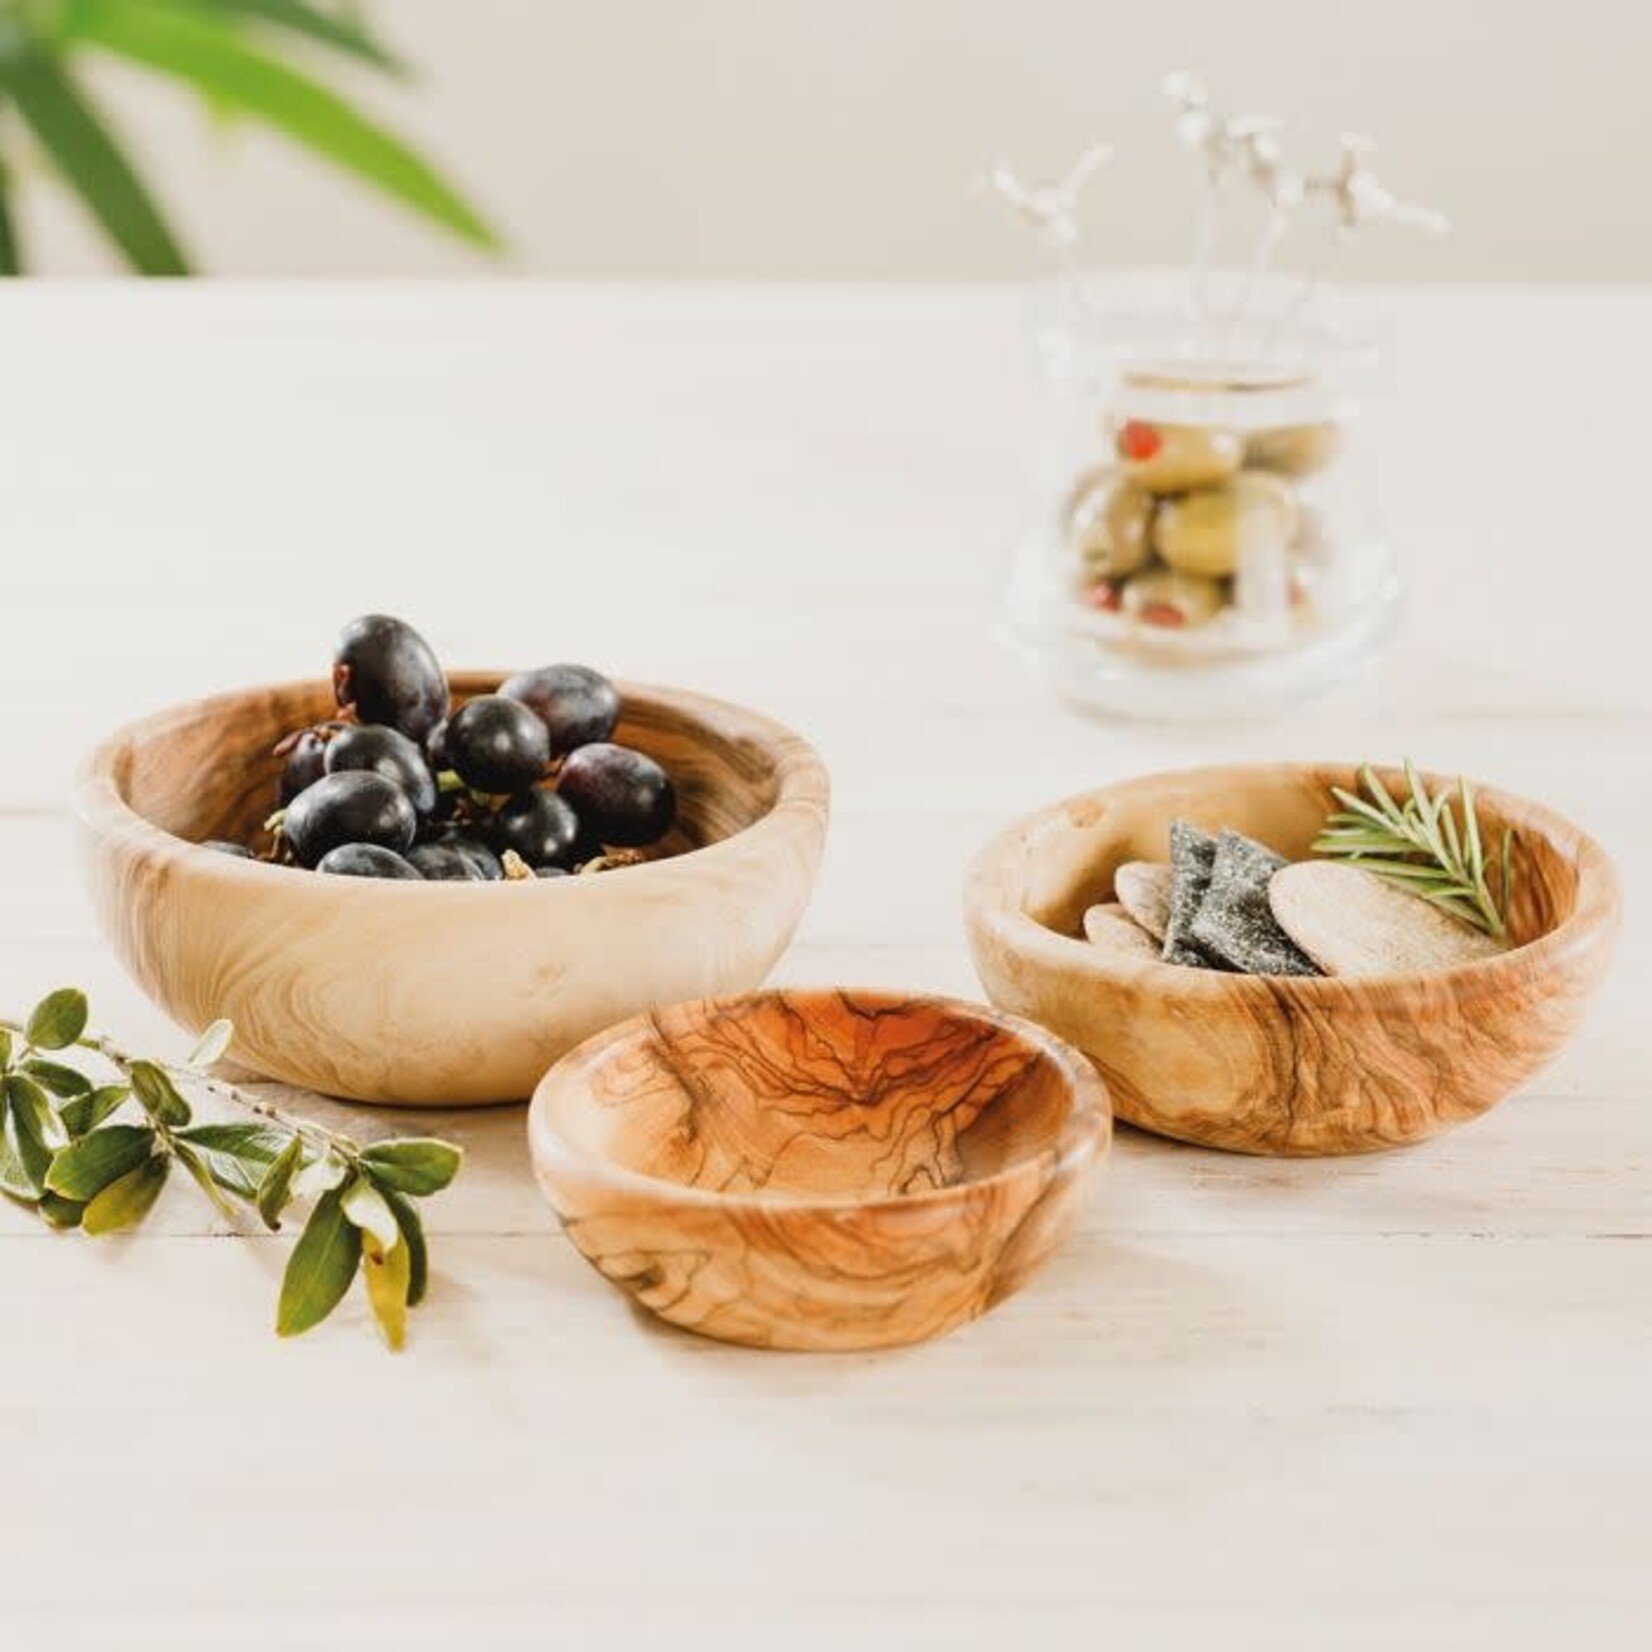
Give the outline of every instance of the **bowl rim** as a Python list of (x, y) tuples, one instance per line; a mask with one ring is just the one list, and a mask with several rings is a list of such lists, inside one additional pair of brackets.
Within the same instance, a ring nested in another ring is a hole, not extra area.
[[(1067, 970), (1079, 965), (1099, 981), (1115, 981), (1168, 996), (1241, 1005), (1246, 1010), (1326, 1009), (1354, 995), (1424, 993), (1448, 980), (1462, 997), (1472, 999), (1517, 990), (1535, 971), (1546, 972), (1568, 964), (1617, 930), (1621, 909), (1619, 882), (1610, 857), (1596, 840), (1552, 809), (1503, 788), (1470, 780), (1478, 801), (1490, 803), (1519, 830), (1537, 830), (1574, 864), (1578, 882), (1573, 910), (1558, 925), (1529, 941), (1496, 954), (1436, 969), (1349, 976), (1269, 976), (1190, 968), (1114, 952), (1051, 929), (1032, 918), (1012, 892), (1012, 858), (1024, 838), (1072, 810), (1109, 802), (1123, 794), (1170, 784), (1256, 778), (1260, 773), (1318, 782), (1331, 770), (1341, 774), (1361, 766), (1342, 760), (1259, 762), (1207, 765), (1132, 776), (1058, 800), (1014, 820), (994, 834), (972, 859), (964, 882), (964, 914), (968, 930), (988, 932), (1000, 946), (1022, 958)], [(1455, 785), (1457, 777), (1419, 770), (1428, 786)], [(1372, 765), (1386, 782), (1402, 774), (1396, 767)]]
[[(612, 872), (599, 877), (473, 881), (421, 880), (416, 891), (412, 881), (317, 877), (311, 870), (230, 856), (167, 831), (136, 811), (123, 797), (115, 775), (122, 752), (205, 715), (229, 715), (250, 697), (327, 689), (326, 679), (304, 678), (237, 688), (168, 706), (113, 729), (86, 754), (77, 770), (73, 791), (73, 813), (83, 829), (230, 886), (279, 876), (296, 898), (319, 889), (336, 895), (347, 887), (353, 899), (433, 897), (447, 901), (489, 899), (502, 884), (541, 891), (536, 899), (576, 900), (609, 883)], [(653, 705), (682, 715), (726, 739), (755, 741), (776, 764), (776, 793), (770, 806), (748, 825), (716, 841), (655, 860), (617, 869), (634, 891), (647, 879), (662, 884), (683, 875), (679, 869), (748, 853), (788, 833), (787, 818), (819, 811), (824, 821), (830, 794), (829, 776), (817, 749), (789, 727), (752, 709), (699, 692), (616, 679), (624, 716), (627, 705)], [(451, 690), (468, 695), (492, 692), (512, 671), (466, 669), (445, 673)]]
[(1034, 1021), (989, 1006), (945, 995), (853, 986), (775, 987), (687, 1002), (711, 1010), (730, 1009), (768, 999), (811, 1000), (842, 998), (886, 1008), (922, 1003), (953, 1017), (993, 1026), (1052, 1063), (1064, 1081), (1066, 1110), (1051, 1149), (1016, 1159), (989, 1174), (914, 1193), (859, 1196), (796, 1195), (769, 1189), (748, 1189), (730, 1194), (648, 1174), (575, 1144), (548, 1120), (552, 1089), (568, 1080), (568, 1069), (603, 1058), (611, 1048), (657, 1031), (656, 1015), (685, 1005), (663, 1005), (630, 1017), (590, 1037), (558, 1059), (541, 1078), (529, 1100), (525, 1128), (536, 1177), (546, 1159), (614, 1190), (710, 1209), (757, 1208), (790, 1216), (828, 1216), (850, 1212), (904, 1212), (958, 1201), (1026, 1179), (1048, 1163), (1052, 1178), (1068, 1175), (1106, 1157), (1111, 1144), (1113, 1112), (1107, 1084), (1093, 1063), (1072, 1044)]

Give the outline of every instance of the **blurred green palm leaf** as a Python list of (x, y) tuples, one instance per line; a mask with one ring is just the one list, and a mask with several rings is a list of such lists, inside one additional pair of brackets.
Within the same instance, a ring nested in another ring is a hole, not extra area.
[(148, 275), (187, 274), (186, 258), (156, 206), (97, 111), (55, 60), (39, 49), (25, 47), (0, 56), (0, 83), (58, 170), (75, 189), (134, 268)]
[(403, 69), (402, 63), (355, 20), (343, 14), (325, 11), (302, 0), (149, 0), (153, 4), (166, 4), (208, 19), (244, 19), (287, 30), (399, 74)]
[[(116, 138), (72, 75), (73, 61), (84, 50), (99, 51), (186, 82), (217, 111), (262, 121), (363, 182), (479, 248), (492, 251), (500, 246), (497, 235), (451, 184), (405, 142), (361, 114), (333, 90), (276, 56), (276, 37), (294, 37), (391, 73), (401, 65), (353, 16), (301, 0), (0, 0), (0, 104), (10, 100), (53, 163), (135, 269), (147, 274), (189, 273), (177, 239)], [(22, 261), (0, 168), (0, 273), (16, 273)]]

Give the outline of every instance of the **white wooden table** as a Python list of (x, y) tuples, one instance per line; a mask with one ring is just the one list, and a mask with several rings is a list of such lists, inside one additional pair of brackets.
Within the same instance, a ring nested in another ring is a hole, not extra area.
[(366, 608), (406, 613), (454, 664), (531, 664), (566, 656), (755, 703), (811, 734), (833, 768), (836, 807), (823, 882), (782, 977), (975, 992), (957, 913), (961, 868), (990, 829), (1041, 801), (1132, 772), (1223, 757), (1413, 755), (1542, 796), (1598, 833), (1622, 864), (1629, 918), (1615, 969), (1581, 1038), (1530, 1091), (1458, 1134), (1385, 1158), (1289, 1164), (1192, 1151), (1124, 1131), (1084, 1232), (1024, 1294), (951, 1340), (890, 1355), (825, 1358), (743, 1353), (646, 1323), (576, 1258), (530, 1186), (517, 1110), (423, 1118), (471, 1151), (461, 1182), (431, 1206), (436, 1282), (400, 1360), (380, 1351), (358, 1303), (290, 1345), (270, 1331), (286, 1237), (229, 1238), (180, 1187), (129, 1242), (55, 1237), (0, 1209), (0, 1641), (9, 1646), (227, 1647), (576, 1645), (1144, 1646), (1644, 1648), (1652, 1631), (1652, 1082), (1646, 1064), (1652, 776), (1647, 499), (1652, 293), (1395, 293), (1399, 369), (1376, 434), (1413, 602), (1393, 665), (1278, 724), (1189, 731), (1088, 721), (1054, 708), (988, 640), (998, 558), (1021, 524), (1039, 410), (1011, 294), (974, 291), (54, 286), (0, 293), (0, 705), (0, 1003), (75, 980), (127, 1044), (182, 1048), (98, 944), (77, 886), (63, 801), (75, 757), (100, 730), (142, 710), (225, 685), (323, 671), (337, 623)]

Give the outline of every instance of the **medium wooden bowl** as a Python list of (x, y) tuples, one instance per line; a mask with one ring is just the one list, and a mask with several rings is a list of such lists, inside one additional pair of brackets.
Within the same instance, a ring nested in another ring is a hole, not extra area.
[(1416, 1141), (1481, 1113), (1527, 1080), (1569, 1038), (1606, 966), (1621, 911), (1617, 881), (1605, 853), (1572, 825), (1540, 806), (1492, 789), (1478, 793), (1479, 816), (1498, 842), (1507, 823), (1517, 830), (1512, 950), (1491, 959), (1436, 972), (1355, 979), (1250, 977), (1185, 968), (1114, 954), (1082, 939), (1081, 914), (1110, 895), (1115, 868), (1129, 859), (1168, 860), (1168, 824), (1178, 816), (1213, 831), (1226, 825), (1257, 838), (1292, 859), (1305, 858), (1328, 809), (1330, 785), (1356, 788), (1354, 769), (1329, 765), (1211, 768), (1142, 778), (1069, 799), (1010, 826), (979, 855), (966, 879), (965, 916), (976, 968), (992, 1002), (1045, 1024), (1086, 1051), (1106, 1077), (1118, 1117), (1166, 1136), (1238, 1151), (1297, 1156), (1362, 1152)]
[(835, 1350), (895, 1345), (936, 1336), (974, 1318), (1017, 1289), (1078, 1222), (1091, 1170), (1108, 1148), (1110, 1116), (1105, 1088), (1085, 1060), (1041, 1029), (976, 1005), (867, 992), (795, 991), (690, 1003), (638, 1017), (591, 1040), (550, 1069), (529, 1110), (529, 1140), (537, 1176), (573, 1242), (601, 1273), (665, 1320), (705, 1335), (753, 1346)]
[[(829, 784), (817, 754), (797, 736), (754, 712), (680, 691), (621, 685), (624, 711), (616, 739), (654, 754), (675, 778), (680, 821), (650, 863), (581, 877), (508, 883), (414, 883), (335, 877), (236, 859), (197, 845), (212, 836), (247, 840), (273, 806), (279, 764), (271, 749), (283, 733), (329, 715), (334, 703), (327, 683), (304, 682), (222, 695), (162, 713), (118, 732), (90, 756), (78, 780), (77, 809), (84, 862), (98, 918), (127, 970), (170, 1016), (194, 1030), (223, 1015), (236, 1022), (236, 1059), (271, 1077), (353, 1099), (421, 1106), (524, 1099), (550, 1063), (594, 1032), (655, 1003), (756, 987), (787, 945), (814, 885), (826, 827)], [(458, 700), (497, 687), (501, 673), (467, 673), (451, 679)]]

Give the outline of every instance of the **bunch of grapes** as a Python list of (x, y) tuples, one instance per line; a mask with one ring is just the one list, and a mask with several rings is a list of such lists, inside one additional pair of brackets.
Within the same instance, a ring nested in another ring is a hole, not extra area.
[[(582, 665), (555, 665), (513, 676), (495, 693), (479, 695), (452, 711), (447, 681), (428, 642), (404, 621), (372, 614), (346, 625), (334, 657), (333, 678), (339, 718), (290, 734), (277, 749), (283, 760), (269, 858), (334, 875), (466, 882), (556, 876), (623, 863), (667, 833), (676, 815), (672, 780), (652, 757), (611, 741), (620, 713), (620, 697), (611, 681)], [(211, 846), (236, 855), (251, 855), (245, 846), (217, 841)]]

